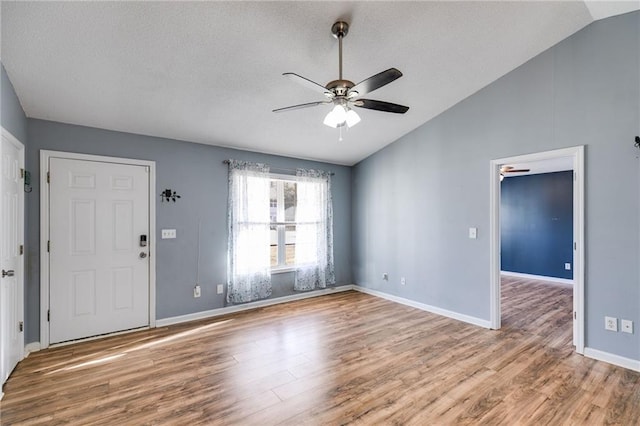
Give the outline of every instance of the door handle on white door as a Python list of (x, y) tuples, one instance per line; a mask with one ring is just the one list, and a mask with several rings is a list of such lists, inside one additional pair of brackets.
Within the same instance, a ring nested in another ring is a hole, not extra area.
[(9, 277), (13, 277), (14, 275), (14, 270), (9, 270), (5, 271), (3, 268), (2, 272), (2, 276), (3, 278), (7, 276)]
[(147, 253), (143, 252), (140, 252), (139, 256), (142, 260), (143, 259), (147, 257)]

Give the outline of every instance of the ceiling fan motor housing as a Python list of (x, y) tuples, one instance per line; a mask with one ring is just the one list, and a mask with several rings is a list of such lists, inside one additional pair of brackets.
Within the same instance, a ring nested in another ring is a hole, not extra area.
[(334, 93), (336, 97), (343, 97), (347, 95), (348, 90), (355, 86), (355, 84), (349, 80), (337, 79), (339, 80), (334, 80), (328, 83), (325, 87), (329, 90)]

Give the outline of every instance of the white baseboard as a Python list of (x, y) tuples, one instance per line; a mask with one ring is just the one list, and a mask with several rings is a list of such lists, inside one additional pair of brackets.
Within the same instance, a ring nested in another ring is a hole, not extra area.
[(485, 328), (490, 328), (490, 321), (440, 308), (389, 294), (359, 286), (354, 286), (355, 290), (378, 297), (398, 303), (432, 313), (450, 318), (478, 326)]
[(162, 327), (191, 321), (209, 318), (228, 314), (243, 311), (294, 301), (336, 293), (345, 291), (354, 290), (354, 284), (334, 287), (291, 295), (272, 299), (267, 299), (244, 304), (231, 306), (184, 315), (166, 318), (156, 320), (156, 327)]
[(38, 342), (34, 342), (28, 343), (25, 347), (25, 353), (24, 357), (27, 358), (30, 353), (39, 351), (41, 350), (41, 346), (39, 340)]
[(606, 352), (591, 348), (585, 346), (584, 351), (584, 356), (601, 361), (602, 361), (621, 367), (640, 372), (640, 360), (636, 360), (624, 357)]
[(475, 325), (486, 328), (490, 328), (490, 323), (489, 321), (455, 312), (392, 295), (351, 284), (320, 290), (253, 302), (189, 314), (161, 319), (156, 320), (156, 327), (162, 327), (192, 321), (204, 319), (273, 305), (346, 291), (353, 290), (358, 291), (398, 303)]
[(500, 274), (506, 276), (520, 278), (528, 279), (532, 279), (551, 282), (573, 285), (574, 283), (573, 279), (568, 279), (553, 277), (537, 275), (521, 273), (506, 271), (500, 271)]

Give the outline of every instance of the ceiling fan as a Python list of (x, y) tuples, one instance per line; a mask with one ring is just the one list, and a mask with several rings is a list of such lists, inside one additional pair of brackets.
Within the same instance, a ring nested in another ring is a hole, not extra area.
[(500, 169), (500, 180), (502, 181), (507, 173), (525, 173), (530, 171), (530, 169), (517, 169), (516, 170), (514, 166), (503, 165)]
[(388, 102), (361, 98), (360, 97), (392, 82), (402, 76), (401, 72), (395, 68), (388, 69), (366, 79), (357, 84), (342, 78), (342, 40), (348, 33), (349, 25), (343, 21), (336, 21), (331, 28), (332, 35), (339, 40), (339, 78), (328, 83), (324, 86), (292, 72), (287, 72), (283, 74), (302, 85), (324, 95), (327, 99), (320, 101), (312, 102), (275, 109), (272, 112), (282, 112), (321, 105), (334, 105), (333, 109), (327, 114), (323, 122), (327, 126), (334, 128), (341, 128), (345, 125), (349, 128), (357, 124), (361, 119), (351, 107), (357, 107), (379, 111), (403, 114), (408, 111), (409, 107)]

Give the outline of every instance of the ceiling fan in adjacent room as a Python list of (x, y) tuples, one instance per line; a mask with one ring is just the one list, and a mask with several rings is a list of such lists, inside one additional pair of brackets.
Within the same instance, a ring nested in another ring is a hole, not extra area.
[(328, 83), (324, 86), (292, 72), (288, 72), (283, 74), (302, 85), (324, 95), (326, 100), (312, 102), (275, 109), (272, 112), (282, 112), (321, 105), (333, 105), (332, 109), (326, 116), (323, 123), (332, 128), (352, 127), (360, 121), (360, 117), (351, 107), (356, 107), (386, 112), (403, 114), (408, 111), (409, 107), (388, 102), (361, 98), (360, 97), (392, 82), (402, 76), (401, 72), (394, 67), (370, 77), (356, 84), (349, 80), (343, 79), (342, 72), (342, 39), (348, 34), (349, 25), (345, 22), (339, 21), (334, 23), (331, 29), (333, 36), (339, 40), (339, 78)]
[(517, 169), (513, 166), (503, 165), (500, 169), (500, 181), (504, 180), (505, 175), (509, 173), (525, 173), (530, 171), (530, 169)]

